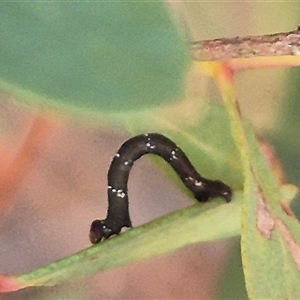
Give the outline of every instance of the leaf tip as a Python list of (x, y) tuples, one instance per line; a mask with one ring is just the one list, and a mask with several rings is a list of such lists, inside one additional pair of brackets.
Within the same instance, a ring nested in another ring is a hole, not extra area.
[(22, 283), (19, 281), (13, 276), (9, 276), (1, 275), (0, 273), (0, 293), (16, 291), (26, 287), (27, 285), (24, 283)]

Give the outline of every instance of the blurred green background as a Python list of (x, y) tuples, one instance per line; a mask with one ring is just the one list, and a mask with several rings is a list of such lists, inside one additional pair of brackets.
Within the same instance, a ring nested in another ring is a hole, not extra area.
[(163, 2), (138, 1), (134, 2), (117, 2), (105, 1), (88, 3), (84, 1), (73, 3), (63, 1), (47, 2), (34, 2), (2, 3), (0, 12), (1, 40), (5, 41), (0, 50), (0, 86), (32, 104), (43, 100), (44, 103), (55, 105), (61, 109), (65, 107), (85, 111), (123, 111), (158, 105), (182, 95), (183, 80), (188, 59), (184, 43), (172, 21)]

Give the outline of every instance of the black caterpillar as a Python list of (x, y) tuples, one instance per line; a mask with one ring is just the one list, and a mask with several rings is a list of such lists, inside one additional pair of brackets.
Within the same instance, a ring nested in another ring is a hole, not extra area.
[(143, 134), (136, 136), (128, 140), (122, 145), (112, 161), (108, 173), (108, 210), (106, 219), (102, 220), (96, 220), (92, 222), (90, 230), (90, 241), (95, 244), (111, 236), (120, 232), (123, 227), (133, 227), (129, 215), (129, 206), (128, 201), (127, 186), (129, 174), (135, 160), (148, 153), (155, 154), (161, 156), (165, 161), (169, 163), (179, 176), (185, 185), (194, 195), (197, 200), (202, 202), (206, 201), (210, 198), (219, 196), (224, 198), (226, 202), (230, 202), (232, 193), (230, 187), (220, 181), (213, 181), (202, 177), (195, 169), (182, 150), (168, 138), (160, 134), (154, 133)]

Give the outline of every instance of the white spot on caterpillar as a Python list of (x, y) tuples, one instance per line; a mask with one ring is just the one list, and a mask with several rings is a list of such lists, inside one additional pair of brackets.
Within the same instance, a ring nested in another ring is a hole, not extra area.
[(127, 195), (126, 194), (123, 190), (124, 189), (116, 189), (111, 186), (108, 186), (108, 189), (110, 189), (112, 193), (116, 193), (116, 196), (122, 198), (123, 198)]
[(108, 189), (112, 189), (112, 186), (108, 185), (107, 189), (108, 187)]
[(120, 155), (121, 154), (117, 153), (116, 152), (115, 157), (120, 157)]
[(198, 181), (194, 179), (194, 185), (198, 187), (203, 186), (203, 181)]
[(124, 198), (126, 195), (122, 189), (118, 189), (120, 190), (117, 190), (117, 192), (116, 196), (122, 198)]
[(190, 181), (193, 182), (194, 186), (200, 187), (203, 186), (203, 181), (199, 181), (194, 178), (189, 176), (190, 177), (185, 178), (186, 181)]
[(125, 161), (124, 164), (125, 165), (129, 165), (129, 161)]
[(174, 158), (174, 160), (178, 159), (177, 154), (176, 156), (176, 151), (179, 149), (175, 148), (177, 149), (171, 151), (171, 159), (173, 160)]
[(156, 146), (150, 143), (150, 138), (148, 138), (148, 143), (147, 141), (146, 146), (150, 149), (154, 149)]

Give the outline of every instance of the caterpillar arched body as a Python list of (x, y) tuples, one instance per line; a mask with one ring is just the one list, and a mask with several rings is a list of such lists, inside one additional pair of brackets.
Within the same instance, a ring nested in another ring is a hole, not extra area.
[(219, 196), (224, 198), (226, 202), (230, 202), (232, 193), (230, 187), (220, 181), (215, 181), (204, 178), (197, 172), (185, 154), (176, 144), (166, 137), (157, 133), (149, 133), (136, 136), (126, 141), (120, 148), (112, 160), (108, 173), (108, 208), (106, 220), (96, 220), (92, 222), (90, 230), (90, 240), (94, 245), (102, 240), (119, 233), (123, 227), (132, 227), (129, 211), (128, 194), (127, 185), (130, 171), (135, 161), (145, 154), (156, 154), (163, 158), (166, 162), (170, 164), (185, 185), (193, 194), (196, 199), (201, 202), (207, 201), (209, 198)]

